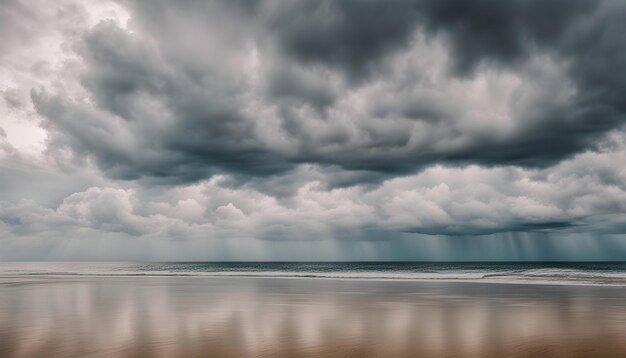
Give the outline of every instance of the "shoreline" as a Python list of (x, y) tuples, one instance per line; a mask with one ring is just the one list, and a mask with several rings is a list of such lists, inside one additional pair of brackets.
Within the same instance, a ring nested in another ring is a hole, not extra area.
[(396, 278), (390, 277), (336, 277), (309, 275), (288, 275), (222, 274), (170, 274), (166, 273), (162, 274), (143, 274), (139, 273), (131, 274), (112, 274), (108, 273), (104, 274), (81, 273), (71, 274), (29, 273), (31, 274), (6, 275), (0, 274), (0, 285), (12, 282), (3, 282), (4, 279), (37, 278), (141, 278), (176, 278), (223, 279), (266, 279), (289, 280), (307, 280), (355, 282), (387, 282), (410, 283), (467, 283), (497, 285), (534, 286), (566, 286), (597, 287), (626, 288), (626, 282), (622, 283), (603, 283), (580, 281), (561, 281), (539, 280), (509, 280), (511, 281), (476, 278), (472, 279), (458, 278), (406, 278), (400, 277)]

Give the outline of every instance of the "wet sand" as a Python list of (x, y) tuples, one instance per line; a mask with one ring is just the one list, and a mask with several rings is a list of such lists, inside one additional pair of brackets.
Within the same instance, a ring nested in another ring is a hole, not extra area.
[(0, 357), (306, 357), (621, 357), (626, 356), (626, 287), (522, 285), (450, 282), (361, 281), (310, 279), (177, 277), (0, 277)]

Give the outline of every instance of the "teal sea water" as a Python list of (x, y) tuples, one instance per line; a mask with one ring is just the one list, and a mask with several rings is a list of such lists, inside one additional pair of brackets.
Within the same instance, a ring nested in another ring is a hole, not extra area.
[(626, 262), (447, 262), (155, 262), (151, 263), (67, 262), (27, 262), (13, 263), (0, 263), (0, 275), (5, 277), (10, 276), (71, 276), (77, 275), (88, 276), (201, 276), (298, 278), (359, 280), (474, 281), (501, 283), (531, 283), (581, 285), (609, 285), (626, 286)]

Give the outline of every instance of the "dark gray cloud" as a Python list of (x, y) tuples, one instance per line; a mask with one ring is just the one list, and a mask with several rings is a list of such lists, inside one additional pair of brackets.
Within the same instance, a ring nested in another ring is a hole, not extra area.
[(195, 181), (222, 172), (249, 178), (283, 173), (305, 163), (329, 165), (349, 170), (378, 172), (383, 176), (415, 172), (432, 163), (547, 166), (593, 146), (600, 136), (624, 123), (626, 83), (623, 76), (616, 75), (626, 68), (623, 50), (626, 8), (620, 1), (402, 1), (392, 2), (369, 1), (212, 2), (122, 2), (131, 12), (130, 32), (113, 21), (103, 22), (84, 35), (75, 48), (83, 62), (80, 80), (92, 102), (78, 101), (61, 93), (34, 92), (33, 99), (38, 111), (49, 120), (54, 147), (71, 149), (79, 156), (93, 157), (103, 171), (113, 178), (133, 179), (147, 177), (173, 183)]
[(424, 27), (430, 32), (442, 34), (449, 43), (453, 57), (453, 70), (460, 75), (468, 75), (484, 62), (488, 65), (513, 66), (518, 65), (538, 50), (557, 53), (563, 50), (564, 42), (572, 39), (572, 30), (576, 29), (584, 19), (602, 6), (602, 2), (586, 0), (514, 1), (469, 1), (455, 0), (439, 1), (434, 0), (420, 2)]
[[(192, 258), (210, 251), (213, 259), (322, 258), (432, 258), (445, 251), (450, 259), (477, 258), (489, 246), (528, 250), (528, 258), (559, 258), (566, 245), (578, 254), (597, 250), (594, 258), (623, 257), (626, 203), (625, 151), (626, 77), (618, 75), (626, 68), (626, 4), (619, 1), (552, 0), (500, 1), (272, 1), (133, 1), (81, 3), (63, 0), (56, 7), (36, 6), (12, 0), (1, 7), (0, 77), (8, 79), (0, 93), (0, 235), (4, 240), (2, 257), (114, 257), (128, 248), (128, 256), (153, 259)], [(35, 127), (46, 138), (41, 151), (23, 151)], [(582, 247), (564, 237), (579, 237)], [(10, 14), (23, 14), (23, 21), (15, 21)]]
[(359, 82), (374, 69), (373, 65), (393, 52), (407, 45), (415, 28), (418, 24), (417, 19), (419, 2), (403, 0), (393, 2), (348, 0), (344, 1), (325, 0), (316, 2), (295, 1), (288, 4), (278, 1), (268, 2), (262, 8), (263, 25), (267, 27), (269, 41), (275, 42), (277, 46), (289, 56), (308, 65), (327, 65), (340, 67), (351, 79)]

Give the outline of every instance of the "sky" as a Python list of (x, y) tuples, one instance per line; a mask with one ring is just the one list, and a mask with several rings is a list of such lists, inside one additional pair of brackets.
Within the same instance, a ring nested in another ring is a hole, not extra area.
[(292, 0), (154, 1), (0, 0), (0, 260), (626, 260), (626, 2), (619, 0)]

